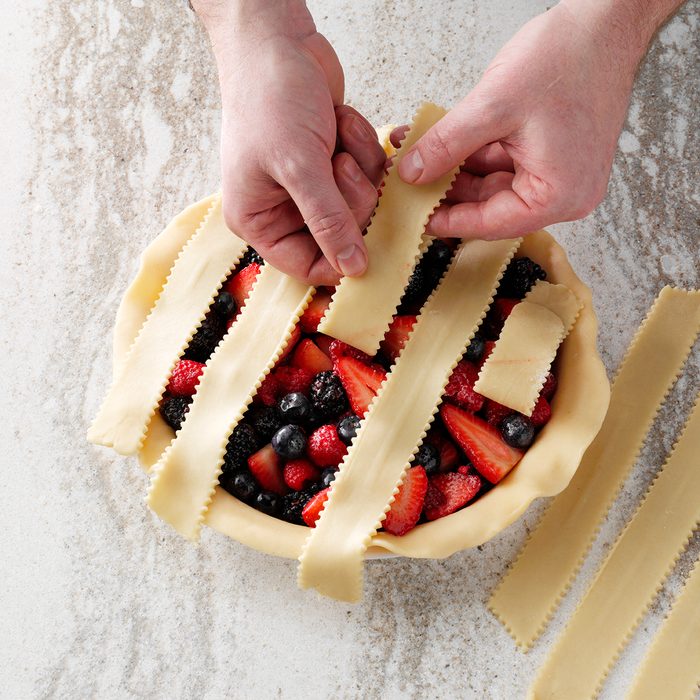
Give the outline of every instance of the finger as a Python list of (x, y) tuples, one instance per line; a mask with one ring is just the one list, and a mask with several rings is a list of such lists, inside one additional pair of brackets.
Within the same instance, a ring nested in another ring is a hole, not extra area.
[(429, 231), (433, 236), (475, 238), (487, 240), (516, 237), (539, 229), (556, 221), (556, 216), (543, 210), (532, 208), (512, 189), (500, 191), (485, 201), (461, 203), (443, 207), (436, 211), (430, 222)]
[(498, 172), (482, 177), (465, 172), (460, 172), (457, 176), (453, 185), (446, 195), (445, 199), (448, 203), (453, 204), (464, 202), (485, 201), (498, 192), (505, 189), (511, 189), (514, 176), (511, 172)]
[(485, 145), (467, 158), (464, 164), (463, 169), (475, 175), (479, 175), (483, 176), (498, 171), (505, 171), (514, 172), (514, 164), (512, 158), (509, 156), (500, 143), (496, 142)]
[(386, 155), (378, 140), (376, 132), (369, 122), (359, 113), (347, 104), (335, 109), (338, 126), (338, 131), (343, 149), (352, 156), (374, 187), (378, 187), (382, 179), (386, 160)]
[(407, 125), (403, 125), (393, 129), (390, 135), (390, 141), (394, 148), (399, 148), (402, 140), (403, 140), (408, 130), (409, 126)]
[(227, 206), (228, 199), (225, 194), (224, 208), (226, 221), (230, 228), (240, 236), (254, 246), (262, 239), (273, 240), (280, 238), (291, 231), (296, 231), (302, 228), (304, 224), (303, 218), (297, 207), (292, 200), (288, 198), (283, 202), (262, 211), (245, 213), (231, 212)]
[(256, 247), (257, 252), (269, 263), (274, 267), (285, 273), (300, 279), (313, 286), (334, 285), (338, 283), (340, 277), (324, 256), (316, 242), (307, 229), (288, 233), (275, 240), (261, 240)]
[(360, 275), (365, 271), (367, 264), (367, 254), (360, 229), (336, 184), (333, 175), (333, 170), (330, 160), (321, 158), (316, 162), (311, 161), (304, 164), (296, 164), (280, 175), (279, 181), (287, 190), (298, 207), (308, 228), (325, 256), (334, 268), (342, 274), (350, 276)]
[(487, 144), (498, 140), (509, 133), (511, 124), (509, 116), (502, 116), (499, 110), (484, 105), (484, 100), (477, 95), (471, 93), (424, 134), (402, 158), (399, 164), (399, 173), (402, 179), (409, 183), (421, 183), (432, 182), (463, 162), (471, 155)]
[(353, 214), (356, 221), (361, 229), (365, 228), (374, 210), (378, 198), (376, 186), (369, 180), (359, 165), (349, 153), (340, 153), (333, 158), (333, 171), (338, 188)]

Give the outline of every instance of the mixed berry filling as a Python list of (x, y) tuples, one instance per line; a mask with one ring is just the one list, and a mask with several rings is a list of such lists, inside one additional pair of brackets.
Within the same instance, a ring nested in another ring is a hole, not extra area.
[[(407, 339), (421, 307), (438, 284), (453, 254), (450, 243), (438, 239), (424, 254), (411, 277), (396, 314), (375, 357), (316, 331), (330, 301), (332, 289), (319, 289), (297, 325), (281, 358), (263, 382), (246, 414), (229, 437), (219, 484), (231, 495), (266, 514), (298, 525), (314, 526), (343, 459), (370, 404)], [(519, 460), (551, 416), (550, 402), (558, 382), (550, 372), (531, 417), (524, 416), (473, 391), (481, 365), (490, 353), (507, 317), (536, 281), (547, 277), (543, 269), (527, 257), (513, 259), (508, 267), (489, 311), (448, 381), (438, 413), (415, 457), (382, 527), (393, 535), (404, 535), (420, 523), (444, 517), (472, 503), (499, 482)], [(181, 426), (205, 364), (241, 309), (264, 262), (251, 247), (223, 286), (171, 376), (160, 409), (161, 416), (176, 432)]]

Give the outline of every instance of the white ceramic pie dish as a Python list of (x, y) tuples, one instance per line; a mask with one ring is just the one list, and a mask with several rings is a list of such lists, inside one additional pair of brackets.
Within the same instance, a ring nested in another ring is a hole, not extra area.
[[(471, 505), (449, 516), (418, 526), (401, 538), (380, 531), (373, 539), (367, 557), (391, 554), (422, 558), (441, 558), (463, 549), (479, 545), (493, 537), (517, 519), (535, 498), (554, 495), (564, 489), (573, 475), (586, 448), (598, 431), (608, 406), (609, 382), (596, 348), (597, 321), (592, 305), (590, 290), (578, 279), (561, 248), (548, 233), (541, 230), (526, 237), (517, 254), (530, 257), (547, 271), (549, 281), (567, 286), (583, 304), (579, 319), (559, 350), (556, 371), (560, 384), (552, 404), (552, 417), (515, 469), (499, 484)], [(114, 369), (119, 366), (155, 301), (180, 250), (199, 225), (211, 202), (209, 197), (189, 207), (174, 219), (143, 253), (138, 273), (126, 292), (118, 311), (114, 335)], [(204, 523), (256, 550), (283, 557), (297, 558), (309, 531), (306, 527), (290, 524), (256, 511), (218, 487)], [(149, 470), (175, 435), (156, 411), (138, 456), (144, 468)]]

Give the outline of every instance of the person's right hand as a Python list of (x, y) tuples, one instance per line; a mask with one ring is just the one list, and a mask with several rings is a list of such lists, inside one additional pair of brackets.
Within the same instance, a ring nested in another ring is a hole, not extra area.
[(337, 284), (340, 274), (359, 275), (366, 269), (367, 257), (361, 233), (377, 202), (377, 188), (383, 176), (385, 155), (370, 124), (355, 110), (343, 104), (343, 71), (330, 44), (316, 30), (312, 18), (302, 3), (261, 0), (256, 3), (224, 2), (194, 3), (209, 32), (219, 68), (223, 111), (221, 145), (224, 214), (228, 226), (257, 250), (272, 266), (315, 285)]

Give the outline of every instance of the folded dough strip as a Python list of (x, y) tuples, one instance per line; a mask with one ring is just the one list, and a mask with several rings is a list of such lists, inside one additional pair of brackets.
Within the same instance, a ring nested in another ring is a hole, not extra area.
[(372, 355), (376, 352), (387, 330), (423, 248), (423, 234), (429, 218), (449, 188), (460, 167), (455, 168), (434, 183), (423, 185), (410, 185), (401, 180), (398, 173), (398, 164), (413, 144), (446, 114), (446, 110), (425, 102), (418, 110), (387, 175), (381, 197), (364, 239), (368, 252), (369, 266), (362, 277), (344, 277), (336, 289), (329, 306), (319, 325), (319, 331), (344, 341)]
[(700, 328), (700, 292), (666, 287), (660, 293), (630, 345), (613, 384), (609, 409), (600, 431), (585, 453), (580, 465), (567, 489), (554, 499), (514, 563), (492, 595), (489, 608), (504, 625), (519, 646), (529, 648), (542, 632), (580, 569), (600, 526), (636, 459), (655, 416), (681, 371)]
[[(607, 675), (639, 624), (692, 535), (700, 519), (700, 396), (680, 437), (631, 520), (621, 534), (538, 675), (530, 691), (530, 698), (589, 698), (598, 694)], [(659, 697), (680, 698), (665, 690)], [(699, 655), (695, 659), (696, 669), (700, 659)]]
[(332, 485), (328, 500), (300, 555), (299, 583), (302, 588), (314, 587), (321, 593), (341, 600), (356, 601), (361, 596), (363, 555), (393, 501), (407, 469), (438, 408), (445, 385), (484, 316), (504, 271), (520, 243), (512, 240), (489, 242), (472, 240), (462, 243), (443, 279), (426, 303), (396, 363), (373, 401)]
[(121, 454), (136, 454), (143, 442), (148, 425), (162, 395), (173, 367), (186, 348), (206, 314), (216, 294), (226, 278), (246, 250), (247, 244), (232, 233), (225, 225), (220, 197), (215, 200), (198, 229), (181, 251), (154, 306), (141, 328), (124, 361), (117, 370), (115, 378), (88, 433), (88, 441), (112, 447)]
[(191, 405), (180, 430), (153, 469), (147, 501), (152, 510), (186, 537), (196, 540), (218, 482), (229, 436), (240, 420), (260, 385), (283, 351), (299, 319), (315, 290), (265, 264), (238, 318), (206, 364)]
[(664, 697), (679, 700), (692, 700), (700, 687), (700, 561), (698, 561), (673, 605), (669, 615), (656, 635), (651, 647), (643, 660), (630, 692), (626, 700), (657, 700)]

